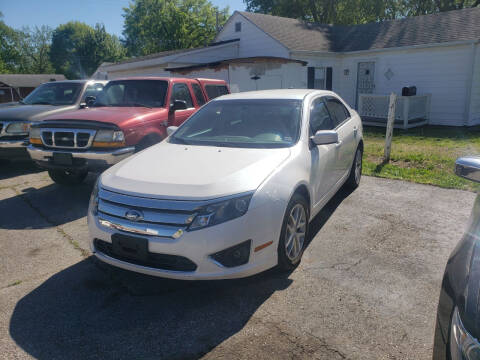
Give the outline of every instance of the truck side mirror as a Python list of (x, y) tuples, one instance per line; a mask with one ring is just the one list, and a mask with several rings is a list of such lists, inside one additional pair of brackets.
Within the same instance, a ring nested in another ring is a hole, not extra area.
[(85, 99), (85, 103), (87, 107), (91, 107), (95, 102), (96, 101), (96, 97), (94, 96), (86, 96)]
[(183, 110), (187, 109), (187, 105), (186, 101), (182, 100), (174, 100), (174, 101), (170, 108), (171, 111), (174, 112), (178, 110)]

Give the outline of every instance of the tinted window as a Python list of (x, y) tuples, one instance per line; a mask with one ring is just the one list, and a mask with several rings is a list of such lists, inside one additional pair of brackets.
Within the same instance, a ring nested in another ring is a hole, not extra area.
[(174, 84), (172, 92), (171, 101), (171, 106), (175, 100), (178, 100), (185, 101), (187, 105), (187, 108), (191, 108), (194, 107), (190, 92), (187, 85), (183, 83), (176, 83), (178, 84)]
[(104, 86), (104, 84), (100, 83), (96, 83), (88, 85), (85, 91), (84, 98), (88, 96), (95, 96), (95, 97), (103, 90)]
[(199, 106), (201, 106), (205, 104), (206, 102), (205, 98), (201, 89), (199, 85), (194, 83), (193, 82), (192, 86), (195, 97)]
[(210, 102), (186, 121), (169, 140), (174, 143), (198, 145), (253, 148), (289, 147), (296, 143), (299, 138), (302, 100), (271, 100), (259, 99), (257, 100), (227, 100)]
[(205, 88), (206, 91), (209, 99), (211, 100), (215, 98), (223, 95), (228, 94), (228, 88), (224, 85), (206, 85)]
[(350, 115), (348, 111), (345, 107), (338, 99), (330, 97), (329, 96), (326, 100), (328, 109), (330, 113), (330, 114), (334, 121), (336, 126), (340, 124), (345, 120), (350, 117)]
[(61, 105), (69, 105), (74, 104), (77, 100), (83, 86), (83, 83), (57, 83), (53, 82), (51, 83), (46, 83), (38, 87), (29, 95), (23, 100), (24, 103), (29, 105), (36, 104)]
[(107, 84), (102, 92), (98, 93), (97, 100), (94, 106), (115, 106), (138, 107), (144, 106), (147, 107), (163, 107), (165, 103), (165, 98), (168, 85), (167, 81), (157, 80), (120, 80), (118, 81), (112, 81)]
[(310, 126), (313, 134), (320, 130), (329, 130), (334, 129), (335, 126), (330, 116), (325, 103), (322, 98), (317, 98), (319, 99), (314, 100), (311, 106), (310, 111)]

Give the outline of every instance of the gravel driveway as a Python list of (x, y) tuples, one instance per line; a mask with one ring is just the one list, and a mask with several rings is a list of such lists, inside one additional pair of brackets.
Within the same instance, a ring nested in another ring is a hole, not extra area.
[(85, 185), (73, 188), (63, 188), (53, 184), (45, 173), (26, 163), (14, 165), (2, 163), (0, 169), (0, 358), (11, 359), (35, 358), (46, 359), (186, 359), (203, 357), (207, 359), (430, 359), (436, 307), (444, 264), (465, 228), (475, 195), (465, 191), (450, 190), (398, 181), (363, 177), (361, 187), (354, 193), (339, 193), (313, 221), (312, 237), (301, 264), (293, 273), (285, 274), (271, 271), (247, 279), (211, 282), (183, 282), (160, 279), (124, 272), (99, 263), (90, 256), (85, 215), (94, 177), (90, 177)]

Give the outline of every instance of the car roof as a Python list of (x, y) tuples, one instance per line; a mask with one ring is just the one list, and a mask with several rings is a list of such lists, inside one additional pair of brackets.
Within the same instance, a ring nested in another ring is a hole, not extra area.
[(115, 81), (136, 80), (161, 80), (165, 81), (184, 82), (200, 81), (201, 82), (208, 82), (225, 83), (225, 81), (224, 80), (214, 79), (198, 78), (200, 79), (193, 78), (171, 77), (164, 77), (144, 76), (140, 76), (136, 77), (127, 77), (112, 79), (109, 81)]
[(109, 80), (104, 80), (86, 79), (78, 79), (76, 80), (67, 80), (53, 81), (49, 81), (42, 84), (59, 83), (79, 83), (83, 84), (88, 82), (99, 83), (107, 83), (108, 81)]
[(323, 90), (309, 89), (279, 89), (275, 90), (268, 90), (256, 91), (242, 92), (224, 95), (215, 99), (216, 101), (221, 100), (228, 100), (267, 99), (299, 99), (303, 100), (306, 96), (311, 95), (318, 95), (323, 96), (330, 95), (334, 95), (334, 93), (330, 91)]

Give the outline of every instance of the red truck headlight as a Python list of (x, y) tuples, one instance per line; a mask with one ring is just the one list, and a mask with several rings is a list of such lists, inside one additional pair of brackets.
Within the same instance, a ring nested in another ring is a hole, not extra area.
[(96, 134), (92, 146), (95, 147), (103, 147), (101, 148), (110, 147), (121, 147), (125, 146), (125, 137), (123, 131), (105, 130), (99, 130)]

